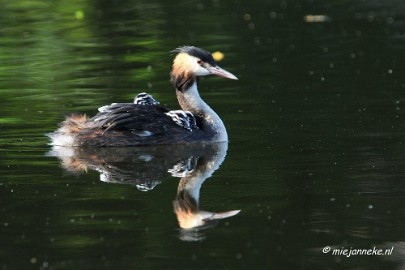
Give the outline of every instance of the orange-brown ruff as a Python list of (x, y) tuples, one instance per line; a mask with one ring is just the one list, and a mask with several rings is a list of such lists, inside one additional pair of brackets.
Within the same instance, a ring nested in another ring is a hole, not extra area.
[[(174, 50), (177, 54), (173, 62), (171, 77), (171, 81), (176, 89), (176, 95), (183, 111), (171, 111), (155, 103), (146, 105), (139, 103), (115, 103), (99, 108), (99, 113), (91, 118), (81, 114), (74, 114), (66, 118), (55, 132), (48, 134), (52, 145), (69, 146), (124, 146), (185, 143), (227, 141), (228, 139), (225, 127), (221, 119), (201, 98), (198, 92), (198, 76), (215, 75), (236, 80), (236, 76), (217, 66), (210, 52), (191, 46), (183, 46)], [(184, 125), (192, 118), (194, 124), (190, 127)]]

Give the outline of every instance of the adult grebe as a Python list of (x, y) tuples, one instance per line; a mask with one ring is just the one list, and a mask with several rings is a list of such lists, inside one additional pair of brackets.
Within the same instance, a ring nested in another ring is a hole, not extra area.
[(182, 46), (173, 51), (177, 54), (173, 62), (171, 74), (171, 81), (175, 87), (178, 101), (182, 109), (171, 111), (158, 105), (159, 104), (150, 94), (142, 93), (135, 98), (134, 103), (113, 103), (99, 108), (99, 113), (90, 119), (85, 115), (75, 114), (68, 117), (54, 133), (49, 134), (52, 145), (67, 146), (124, 146), (205, 142), (220, 142), (228, 140), (226, 129), (221, 119), (201, 98), (198, 92), (198, 77), (212, 74), (237, 81), (237, 77), (217, 65), (210, 52), (193, 46)]

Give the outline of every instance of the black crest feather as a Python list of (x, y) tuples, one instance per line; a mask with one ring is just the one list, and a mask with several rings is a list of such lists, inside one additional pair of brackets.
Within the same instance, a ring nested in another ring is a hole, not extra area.
[(192, 56), (196, 57), (200, 59), (204, 62), (210, 64), (211, 66), (215, 66), (217, 65), (215, 61), (212, 56), (211, 52), (205, 50), (194, 46), (181, 46), (172, 51), (174, 53), (186, 53)]

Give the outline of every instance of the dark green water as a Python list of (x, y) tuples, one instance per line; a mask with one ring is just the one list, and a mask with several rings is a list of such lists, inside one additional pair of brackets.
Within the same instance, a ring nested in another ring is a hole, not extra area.
[[(160, 1), (16, 1), (0, 1), (0, 269), (402, 269), (405, 265), (405, 115), (403, 105), (405, 101), (405, 2), (401, 0), (383, 1)], [(169, 51), (183, 44), (195, 45), (211, 51), (220, 51), (226, 56), (219, 64), (239, 77), (239, 82), (212, 77), (201, 80), (200, 94), (218, 113), (225, 123), (230, 139), (229, 144), (219, 150), (213, 146), (100, 150), (95, 149), (67, 151), (58, 159), (52, 151), (45, 134), (54, 130), (69, 112), (83, 112), (93, 115), (99, 106), (116, 102), (130, 102), (137, 93), (146, 91), (171, 108), (177, 108), (174, 91), (168, 81), (172, 58)], [(201, 185), (199, 210), (214, 212), (241, 210), (239, 214), (202, 227), (187, 230), (181, 229), (173, 205), (178, 202), (179, 174), (175, 178), (167, 171), (194, 159), (201, 157), (195, 171), (211, 161), (221, 167)], [(333, 250), (374, 249), (392, 250), (391, 255), (333, 255)], [(320, 22), (308, 22), (306, 15), (325, 15)]]

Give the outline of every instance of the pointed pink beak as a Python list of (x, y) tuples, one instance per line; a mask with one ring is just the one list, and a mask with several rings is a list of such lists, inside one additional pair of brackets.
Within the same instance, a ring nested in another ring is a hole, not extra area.
[(238, 80), (238, 78), (234, 75), (231, 73), (219, 67), (220, 66), (216, 66), (214, 67), (210, 67), (206, 68), (210, 71), (211, 74), (226, 78), (234, 80)]

